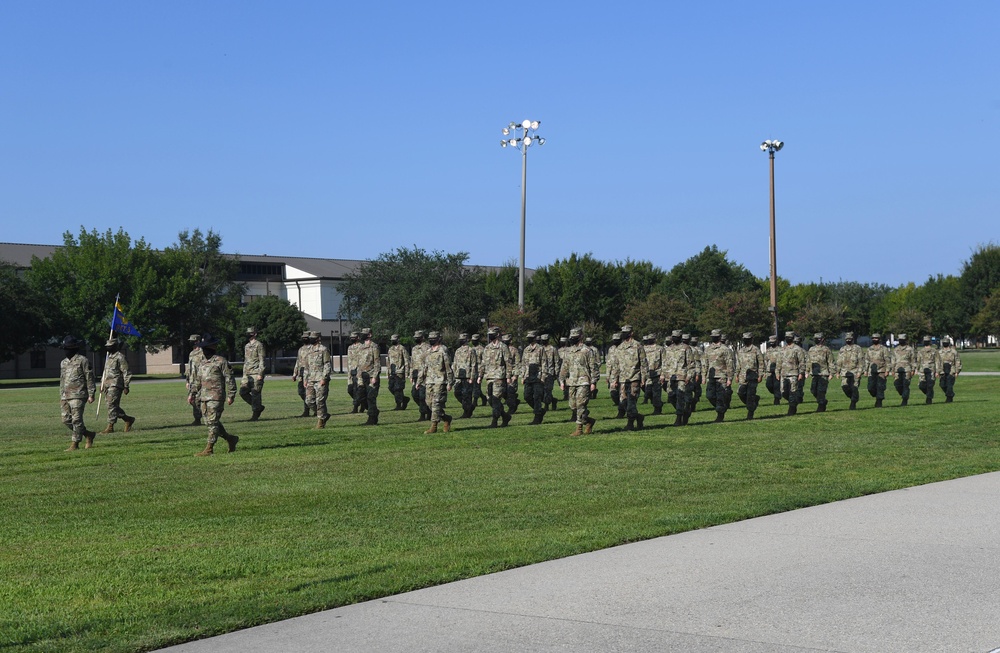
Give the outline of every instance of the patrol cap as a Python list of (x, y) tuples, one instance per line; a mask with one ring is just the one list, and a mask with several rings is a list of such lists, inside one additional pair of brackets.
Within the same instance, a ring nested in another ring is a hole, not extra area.
[(953, 342), (951, 338), (946, 336), (941, 339), (942, 344), (950, 345), (954, 343)]
[(719, 337), (721, 338), (722, 333), (720, 329), (712, 329), (710, 335), (712, 337)]
[(824, 338), (824, 334), (822, 332), (818, 332), (813, 335), (814, 340), (818, 341), (823, 339)]
[(570, 337), (580, 337), (582, 334), (581, 329), (577, 328), (571, 328), (570, 333)]
[(845, 337), (845, 339), (849, 339), (848, 340), (856, 338), (854, 332), (846, 332)]
[(436, 340), (440, 338), (440, 333), (437, 331), (430, 331), (428, 334), (428, 339), (431, 340)]
[(797, 335), (793, 336), (793, 343), (798, 344), (802, 342), (802, 340), (801, 336)]
[(390, 341), (395, 342), (397, 342), (399, 339), (399, 335), (397, 334), (392, 334), (390, 337)]
[(424, 336), (424, 331), (422, 330), (416, 330), (413, 335), (414, 338), (423, 338)]
[(612, 336), (612, 340), (615, 341), (620, 341), (622, 336), (620, 332), (615, 332)]
[(471, 340), (474, 342), (478, 342), (480, 339), (480, 334), (476, 333), (471, 335)]
[(499, 328), (494, 326), (495, 327), (490, 327), (488, 330), (488, 335), (499, 335), (500, 331)]
[(83, 343), (75, 337), (71, 335), (67, 335), (64, 339), (61, 345), (61, 348), (66, 350), (73, 349), (79, 349)]
[(793, 338), (796, 336), (795, 335), (794, 331), (786, 331), (784, 335), (785, 338)]
[(881, 334), (877, 333), (873, 333), (871, 336), (871, 339), (874, 340), (880, 340), (881, 338)]
[(469, 334), (467, 333), (460, 333), (459, 336), (459, 340), (463, 341), (467, 341), (469, 338)]
[(311, 337), (312, 337), (311, 334), (312, 332), (308, 330), (302, 332), (301, 338), (303, 339), (307, 339)]
[(201, 335), (199, 334), (193, 334), (189, 336), (188, 341), (194, 343), (198, 343), (201, 339)]
[(656, 339), (656, 338), (655, 334), (650, 333), (645, 336), (645, 340), (646, 339), (651, 341)]
[(768, 341), (774, 343), (772, 342), (777, 342), (777, 336), (775, 335), (769, 335), (768, 337)]
[(534, 339), (538, 336), (537, 331), (533, 330), (529, 330), (526, 335), (526, 338), (530, 339)]
[(351, 331), (350, 333), (350, 337), (354, 339), (357, 339), (359, 336), (359, 332), (357, 331)]
[(321, 335), (319, 331), (309, 331), (309, 334), (310, 338), (320, 338), (320, 334)]
[(119, 342), (116, 338), (111, 338), (105, 343), (105, 347), (109, 347), (108, 348), (116, 346), (120, 343)]
[(682, 333), (681, 330), (676, 329), (671, 331), (671, 337), (682, 337)]
[(681, 337), (682, 341), (690, 341), (691, 339), (691, 335), (686, 333), (682, 333)]
[(620, 332), (623, 334), (631, 334), (633, 330), (631, 325), (625, 325), (621, 326)]
[(751, 332), (745, 332), (741, 335), (743, 339), (752, 339), (755, 335)]
[(586, 337), (584, 340), (587, 345), (592, 344), (592, 338), (590, 337)]
[(926, 344), (930, 344), (932, 340), (930, 335), (926, 335), (922, 337), (922, 342)]
[(900, 333), (898, 337), (899, 340), (906, 340), (908, 339), (907, 334), (903, 333)]
[(726, 333), (722, 333), (720, 337), (723, 342), (724, 340), (724, 342), (728, 340), (728, 336)]
[(699, 339), (695, 336), (691, 336), (693, 337), (690, 337), (690, 344), (692, 345), (696, 345), (699, 343)]
[(361, 329), (361, 335), (369, 335), (369, 337), (372, 333), (371, 329), (366, 327)]
[(550, 335), (547, 333), (543, 333), (540, 337), (541, 340), (546, 342), (550, 339)]
[(257, 335), (257, 331), (256, 327), (252, 326), (246, 328), (246, 335)]
[(512, 338), (511, 334), (504, 334), (501, 336), (501, 340), (506, 343), (507, 343), (511, 342)]

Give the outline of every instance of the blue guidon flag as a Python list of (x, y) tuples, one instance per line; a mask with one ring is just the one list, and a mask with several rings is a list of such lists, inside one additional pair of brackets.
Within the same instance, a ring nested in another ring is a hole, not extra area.
[(112, 331), (132, 336), (141, 337), (141, 334), (124, 316), (119, 302), (116, 299), (112, 323)]

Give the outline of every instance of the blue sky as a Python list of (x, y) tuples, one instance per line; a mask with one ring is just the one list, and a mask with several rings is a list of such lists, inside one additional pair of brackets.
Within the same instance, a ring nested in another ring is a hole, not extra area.
[(221, 232), (227, 252), (364, 259), (403, 246), (470, 254), (471, 263), (495, 265), (518, 259), (521, 155), (499, 147), (503, 125), (526, 118), (540, 120), (546, 144), (528, 151), (526, 265), (536, 267), (585, 251), (603, 260), (645, 259), (667, 269), (714, 243), (761, 278), (768, 275), (768, 162), (759, 142), (774, 137), (787, 143), (776, 159), (778, 274), (795, 282), (844, 279), (895, 285), (958, 272), (978, 244), (1000, 241), (1000, 73), (1000, 2), (979, 2), (555, 3), (383, 2), (40, 2), (6, 3), (0, 28), (0, 241), (57, 244), (65, 230), (121, 228), (159, 248), (172, 244), (181, 228)]

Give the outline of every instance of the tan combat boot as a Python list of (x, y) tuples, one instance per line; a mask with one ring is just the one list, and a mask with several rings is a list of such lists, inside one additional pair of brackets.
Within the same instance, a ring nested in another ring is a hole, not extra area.
[(452, 419), (451, 415), (445, 415), (443, 421), (443, 432), (449, 432), (451, 427)]
[(580, 424), (577, 424), (574, 432), (569, 435), (572, 437), (574, 437), (582, 435), (582, 431), (581, 426)]
[(431, 424), (430, 428), (423, 433), (426, 434), (433, 434), (437, 432), (438, 421), (433, 421)]
[(586, 422), (584, 430), (584, 434), (592, 434), (592, 429), (596, 421), (594, 418), (588, 418)]
[(71, 444), (69, 448), (64, 451), (74, 451), (79, 449), (79, 443), (76, 441), (71, 441)]
[(205, 449), (194, 456), (198, 457), (205, 457), (210, 456), (214, 454), (214, 444), (207, 444)]
[(96, 433), (92, 431), (87, 431), (85, 434), (85, 449), (89, 449), (93, 447), (94, 440)]
[(109, 423), (103, 431), (99, 432), (99, 434), (109, 434), (114, 432), (114, 425), (110, 423)]
[(132, 427), (135, 421), (135, 417), (125, 416), (123, 420), (125, 424), (124, 432), (129, 433), (132, 429)]

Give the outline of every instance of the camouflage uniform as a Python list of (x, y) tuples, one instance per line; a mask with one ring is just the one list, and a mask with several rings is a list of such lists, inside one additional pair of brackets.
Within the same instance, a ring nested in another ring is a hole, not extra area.
[[(705, 357), (704, 352), (699, 343), (698, 338), (691, 336), (688, 343), (691, 348), (692, 357), (695, 373), (692, 379), (690, 397), (691, 401), (688, 413), (693, 413), (702, 395), (702, 386), (704, 381), (705, 365)], [(682, 335), (682, 343), (685, 341)]]
[(808, 373), (811, 377), (810, 392), (816, 398), (818, 406), (817, 412), (825, 412), (828, 403), (827, 394), (829, 379), (834, 375), (837, 368), (833, 352), (825, 345), (823, 334), (818, 332), (814, 337), (815, 344), (808, 349), (807, 356)]
[[(229, 434), (221, 422), (226, 401), (231, 404), (237, 394), (236, 385), (232, 370), (227, 359), (214, 353), (198, 366), (192, 385), (190, 400), (200, 398), (202, 405), (202, 412), (209, 431), (207, 448), (198, 455), (211, 455), (219, 436), (228, 443), (230, 451), (234, 451), (238, 438)], [(209, 342), (218, 342), (213, 340), (203, 341), (202, 347), (205, 348)]]
[(645, 339), (648, 342), (644, 346), (649, 372), (644, 389), (644, 403), (648, 400), (654, 407), (653, 416), (662, 414), (663, 403), (662, 398), (661, 373), (664, 357), (664, 348), (655, 341), (655, 334), (648, 334)]
[(868, 393), (875, 398), (875, 407), (882, 407), (886, 385), (886, 379), (892, 366), (892, 354), (889, 348), (880, 343), (881, 337), (877, 333), (872, 335), (873, 344), (868, 349), (866, 353), (866, 367), (868, 371)]
[(467, 344), (467, 334), (461, 334), (459, 341), (460, 347), (456, 350), (452, 367), (453, 371), (455, 394), (463, 409), (462, 417), (467, 418), (472, 416), (475, 406), (475, 383), (478, 376), (478, 356), (474, 348)]
[(411, 358), (409, 353), (403, 345), (399, 344), (399, 338), (398, 334), (393, 334), (390, 339), (391, 345), (388, 349), (387, 356), (388, 372), (387, 376), (389, 392), (393, 395), (395, 402), (395, 410), (405, 410), (410, 400), (404, 393), (406, 379), (411, 367)]
[(942, 348), (939, 353), (939, 360), (940, 366), (938, 369), (939, 381), (939, 385), (946, 395), (946, 403), (952, 403), (954, 396), (954, 385), (956, 377), (958, 376), (962, 369), (961, 359), (957, 350), (954, 346), (950, 338), (944, 338), (942, 342)]
[(130, 431), (135, 418), (126, 415), (120, 404), (122, 394), (128, 394), (131, 377), (131, 373), (125, 356), (118, 348), (118, 342), (109, 341), (106, 346), (117, 348), (107, 358), (102, 383), (107, 402), (107, 428), (101, 433), (112, 433), (114, 424), (121, 418), (126, 424), (125, 431)]
[(355, 331), (350, 333), (350, 338), (352, 342), (347, 349), (347, 355), (349, 375), (349, 380), (347, 390), (349, 395), (352, 399), (352, 414), (367, 411), (367, 395), (363, 392), (359, 392), (358, 365), (359, 350), (361, 345), (359, 341), (359, 333)]
[(508, 346), (511, 359), (511, 376), (507, 386), (507, 392), (506, 396), (508, 407), (510, 414), (516, 413), (520, 402), (519, 397), (519, 385), (518, 383), (521, 365), (521, 357), (518, 348), (511, 343), (512, 337), (508, 334), (504, 334), (502, 337), (504, 343)]
[(623, 418), (625, 415), (625, 406), (620, 403), (620, 389), (616, 386), (612, 387), (612, 378), (617, 377), (617, 367), (616, 352), (621, 343), (621, 334), (618, 332), (612, 335), (612, 344), (608, 349), (606, 356), (606, 371), (610, 397), (613, 403), (619, 410), (616, 418)]
[(938, 350), (932, 344), (931, 336), (924, 336), (922, 343), (923, 345), (917, 353), (917, 371), (920, 375), (920, 380), (918, 384), (919, 389), (925, 394), (925, 404), (931, 404), (933, 400), (935, 380), (940, 366)]
[(734, 380), (738, 385), (737, 395), (747, 408), (747, 419), (753, 419), (755, 412), (759, 405), (760, 398), (757, 392), (757, 386), (767, 367), (766, 359), (759, 347), (752, 343), (753, 334), (748, 332), (743, 334), (743, 343), (737, 354), (737, 367)]
[(264, 383), (265, 361), (265, 353), (263, 344), (256, 339), (256, 331), (253, 327), (247, 329), (247, 334), (250, 338), (245, 347), (243, 374), (239, 392), (242, 399), (252, 407), (251, 421), (257, 421), (266, 407), (262, 404), (262, 388)]
[[(560, 378), (563, 355), (568, 352), (569, 345), (568, 344), (568, 337), (559, 337), (559, 345), (557, 349), (557, 378)], [(568, 402), (569, 396), (569, 391), (568, 387), (564, 387), (562, 391), (562, 400)], [(556, 407), (555, 401), (552, 408)], [(595, 395), (596, 393), (596, 387), (595, 389)]]
[(891, 369), (895, 375), (894, 386), (901, 399), (901, 406), (908, 405), (912, 377), (917, 372), (917, 357), (915, 349), (909, 344), (906, 334), (899, 334), (900, 343), (892, 353), (892, 364)]
[(780, 366), (781, 354), (781, 349), (776, 336), (769, 336), (768, 343), (764, 353), (766, 366), (767, 375), (765, 383), (767, 390), (773, 395), (773, 405), (779, 405), (781, 400), (781, 381), (778, 375), (778, 367)]
[(329, 390), (329, 382), (332, 371), (332, 362), (328, 348), (320, 342), (319, 332), (314, 331), (309, 333), (311, 342), (307, 351), (305, 372), (307, 376), (307, 398), (312, 400), (311, 406), (313, 413), (318, 417), (317, 428), (324, 428), (326, 423), (330, 416), (327, 405)]
[(364, 328), (361, 333), (362, 339), (357, 350), (357, 369), (361, 384), (355, 391), (366, 397), (368, 419), (364, 425), (377, 425), (379, 413), (377, 402), (381, 369), (381, 360), (379, 346), (372, 338), (370, 329)]
[[(186, 389), (190, 392), (192, 380), (196, 372), (197, 365), (205, 360), (204, 355), (197, 343), (201, 340), (200, 334), (193, 334), (188, 338), (192, 345), (192, 350), (189, 357), (186, 369)], [(201, 425), (202, 416), (200, 400), (196, 397), (192, 407), (194, 421), (191, 425), (196, 426)]]
[[(480, 334), (476, 333), (471, 336), (471, 342), (470, 346), (475, 352), (477, 359), (477, 366), (481, 367), (484, 347), (480, 342)], [(476, 378), (473, 383), (474, 389), (473, 404), (477, 405), (480, 401), (483, 406), (487, 406), (487, 399), (483, 392), (481, 382)]]
[(559, 350), (549, 342), (549, 334), (541, 334), (541, 346), (546, 350), (548, 363), (546, 371), (546, 378), (544, 382), (544, 400), (546, 408), (550, 407), (553, 411), (557, 409), (557, 400), (553, 393), (554, 385), (561, 370), (561, 360)]
[(91, 402), (96, 395), (95, 381), (93, 371), (87, 358), (79, 353), (80, 342), (69, 335), (62, 344), (68, 355), (60, 362), (60, 400), (62, 421), (72, 433), (70, 450), (77, 450), (79, 442), (86, 438), (88, 449), (92, 444), (95, 433), (86, 429), (84, 421), (84, 408), (86, 403)]
[(506, 385), (513, 369), (513, 363), (510, 352), (510, 348), (499, 340), (498, 329), (492, 327), (489, 334), (495, 336), (484, 349), (481, 368), (479, 372), (481, 381), (487, 380), (492, 389), (489, 400), (492, 407), (492, 420), (491, 427), (497, 427), (498, 420), (502, 419), (502, 426), (506, 426), (510, 419), (510, 414), (503, 410), (502, 400), (506, 395)]
[(425, 388), (427, 398), (430, 404), (430, 412), (431, 428), (424, 432), (429, 434), (437, 431), (438, 422), (444, 421), (443, 431), (448, 432), (453, 418), (444, 412), (449, 388), (454, 384), (455, 379), (447, 347), (439, 343), (439, 334), (433, 330), (427, 335), (431, 343), (422, 359), (417, 383)]
[(430, 419), (431, 413), (430, 407), (427, 404), (426, 388), (418, 383), (419, 371), (423, 365), (423, 358), (430, 349), (430, 345), (423, 341), (424, 334), (422, 330), (416, 330), (414, 334), (415, 343), (411, 350), (411, 366), (410, 370), (411, 380), (411, 396), (418, 408), (419, 413), (419, 417), (418, 421), (426, 421)]
[(837, 373), (841, 378), (842, 391), (850, 400), (850, 410), (855, 410), (859, 399), (860, 379), (865, 372), (866, 364), (866, 355), (864, 350), (854, 342), (854, 333), (847, 332), (847, 343), (839, 351), (836, 362)]
[(802, 396), (801, 391), (807, 369), (807, 356), (804, 350), (794, 342), (795, 336), (793, 332), (785, 332), (786, 344), (781, 353), (781, 358), (778, 370), (778, 376), (782, 381), (782, 396), (789, 404), (788, 415), (795, 415)]
[(594, 370), (599, 368), (599, 364), (595, 358), (592, 350), (584, 344), (579, 343), (581, 332), (577, 329), (572, 329), (570, 334), (575, 343), (564, 349), (562, 363), (560, 370), (560, 386), (569, 392), (569, 406), (576, 416), (576, 429), (571, 435), (576, 436), (586, 433), (591, 433), (595, 420), (589, 416), (588, 405), (592, 391), (599, 379), (599, 375), (594, 375)]
[(521, 359), (521, 375), (524, 386), (524, 398), (526, 403), (533, 408), (534, 416), (532, 424), (541, 424), (547, 408), (546, 395), (546, 389), (551, 363), (548, 350), (536, 341), (537, 335), (536, 331), (528, 331), (527, 336), (528, 343), (525, 347)]
[(712, 341), (705, 350), (703, 367), (706, 380), (706, 397), (717, 413), (716, 422), (722, 422), (726, 412), (730, 406), (732, 393), (732, 378), (734, 373), (731, 352), (728, 346), (721, 342), (721, 332), (714, 329), (711, 333)]
[(620, 392), (620, 402), (625, 403), (625, 411), (628, 421), (626, 429), (633, 430), (633, 422), (638, 429), (643, 429), (644, 416), (638, 412), (637, 403), (640, 391), (649, 373), (648, 364), (643, 346), (632, 338), (632, 330), (630, 325), (624, 325), (621, 330), (622, 334), (622, 342), (615, 352), (616, 362), (615, 377), (612, 378), (612, 385), (618, 387)]
[(299, 348), (297, 352), (296, 361), (293, 368), (292, 380), (297, 382), (297, 393), (303, 402), (303, 413), (299, 416), (307, 418), (311, 414), (315, 415), (315, 397), (309, 395), (308, 370), (306, 360), (310, 349), (313, 345), (310, 342), (310, 331), (304, 331), (301, 337), (303, 343)]
[(682, 341), (682, 333), (678, 330), (673, 330), (671, 338), (672, 344), (665, 348), (663, 365), (661, 369), (661, 383), (666, 385), (668, 389), (668, 401), (675, 409), (676, 418), (674, 425), (679, 426), (685, 424), (689, 418), (692, 406), (690, 390), (692, 380), (696, 373), (695, 353), (690, 346)]

